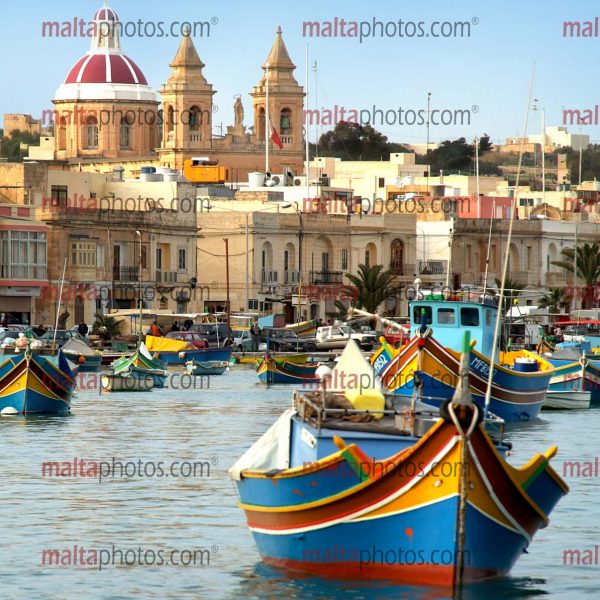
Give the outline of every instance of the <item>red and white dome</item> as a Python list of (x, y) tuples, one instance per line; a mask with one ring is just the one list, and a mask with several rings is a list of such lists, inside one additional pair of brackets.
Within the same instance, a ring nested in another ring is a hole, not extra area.
[(94, 20), (98, 25), (89, 51), (75, 63), (55, 95), (55, 100), (69, 101), (74, 100), (130, 100), (157, 101), (156, 93), (149, 87), (146, 77), (135, 62), (121, 52), (118, 27), (113, 26), (119, 22), (117, 12), (105, 5), (95, 13)]
[(105, 6), (99, 9), (94, 15), (93, 20), (98, 21), (109, 21), (118, 22), (119, 18), (116, 12), (111, 8), (105, 5)]

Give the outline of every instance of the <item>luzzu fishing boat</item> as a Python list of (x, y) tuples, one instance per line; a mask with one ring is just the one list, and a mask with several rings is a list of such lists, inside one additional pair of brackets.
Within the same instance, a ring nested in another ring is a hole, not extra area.
[(112, 365), (112, 376), (120, 378), (127, 377), (140, 380), (140, 386), (137, 386), (130, 382), (121, 382), (124, 386), (112, 386), (112, 391), (117, 391), (117, 387), (128, 389), (126, 384), (131, 383), (131, 387), (143, 389), (148, 389), (154, 387), (163, 388), (168, 374), (166, 368), (166, 364), (151, 355), (142, 341), (132, 356), (119, 358)]
[(458, 380), (460, 357), (458, 350), (463, 332), (468, 330), (476, 343), (470, 354), (470, 371), (471, 393), (475, 402), (510, 423), (530, 420), (539, 416), (554, 369), (551, 363), (535, 354), (525, 350), (500, 353), (498, 362), (494, 365), (489, 406), (484, 407), (490, 369), (490, 358), (494, 341), (493, 325), (497, 311), (497, 301), (493, 297), (481, 295), (452, 300), (419, 300), (411, 303), (411, 327), (412, 339), (398, 350), (384, 341), (372, 358), (372, 363), (384, 386), (399, 395), (412, 396), (414, 388), (414, 377), (416, 372), (421, 382), (422, 401), (439, 407), (452, 397)]
[(231, 357), (232, 351), (232, 347), (210, 348), (196, 348), (190, 343), (185, 341), (156, 336), (146, 335), (146, 346), (149, 352), (153, 354), (160, 360), (167, 364), (175, 364), (183, 366), (189, 361), (203, 362), (214, 361), (229, 361)]
[(95, 372), (100, 369), (102, 357), (102, 353), (92, 348), (82, 341), (74, 338), (64, 344), (61, 350), (69, 360), (78, 365), (78, 372)]
[[(264, 563), (330, 578), (393, 580), (399, 582), (459, 587), (464, 583), (507, 574), (520, 555), (527, 550), (536, 531), (548, 524), (548, 515), (569, 488), (548, 462), (558, 450), (554, 447), (533, 457), (524, 467), (514, 468), (504, 460), (481, 424), (482, 411), (469, 397), (469, 345), (467, 341), (460, 369), (461, 379), (442, 419), (425, 419), (423, 437), (415, 437), (419, 413), (412, 412), (408, 421), (388, 416), (382, 405), (374, 406), (374, 389), (367, 390), (367, 410), (348, 408), (348, 389), (342, 396), (325, 391), (308, 394), (295, 394), (294, 409), (286, 412), (230, 469), (230, 476), (236, 483), (242, 508)], [(351, 406), (355, 407), (364, 400), (360, 391)], [(403, 426), (410, 422), (410, 432)]]
[(229, 363), (228, 361), (209, 361), (205, 362), (189, 361), (185, 364), (187, 372), (197, 376), (212, 375), (222, 375), (228, 369)]
[(68, 414), (70, 410), (70, 401), (76, 386), (75, 375), (66, 358), (60, 350), (56, 356), (47, 356), (36, 354), (27, 349), (23, 353), (12, 355), (7, 355), (0, 365), (0, 410), (9, 414)]
[(257, 361), (257, 372), (259, 380), (263, 383), (292, 383), (301, 384), (304, 382), (317, 380), (316, 371), (319, 365), (318, 363), (299, 363), (290, 361), (283, 357), (274, 357), (267, 355), (261, 360)]
[(546, 359), (555, 367), (555, 372), (551, 380), (546, 402), (543, 407), (556, 409), (583, 408), (600, 404), (600, 357), (595, 357), (592, 353), (588, 342), (563, 342), (556, 345), (551, 354), (545, 354)]
[(299, 338), (313, 337), (316, 335), (318, 322), (315, 318), (314, 320), (305, 321), (286, 325), (286, 328), (296, 332)]

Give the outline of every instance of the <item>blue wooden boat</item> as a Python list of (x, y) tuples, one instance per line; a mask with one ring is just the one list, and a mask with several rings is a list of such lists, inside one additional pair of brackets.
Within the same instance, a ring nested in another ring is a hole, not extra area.
[(189, 361), (185, 365), (188, 372), (196, 376), (213, 375), (222, 375), (228, 369), (229, 363), (228, 361), (209, 361), (205, 362)]
[(196, 348), (190, 343), (184, 341), (161, 337), (146, 335), (146, 346), (150, 354), (167, 364), (184, 365), (189, 361), (202, 362), (225, 361), (229, 361), (232, 354), (232, 347), (212, 348)]
[(563, 342), (556, 345), (551, 355), (546, 356), (547, 360), (556, 368), (550, 383), (549, 392), (589, 392), (591, 405), (600, 405), (600, 357), (592, 353), (589, 342)]
[[(151, 376), (153, 384), (152, 387), (163, 388), (168, 375), (165, 363), (152, 356), (148, 351), (142, 341), (131, 356), (123, 356), (112, 363), (112, 374), (116, 376), (129, 375), (130, 377), (140, 379), (143, 383), (146, 390)], [(119, 385), (115, 384), (111, 386), (112, 391), (117, 391)], [(131, 387), (135, 387), (132, 382)]]
[(48, 356), (36, 354), (27, 350), (23, 353), (4, 356), (0, 366), (0, 410), (13, 408), (17, 413), (26, 414), (69, 414), (71, 398), (76, 386), (75, 375), (70, 367), (66, 358), (60, 350), (56, 356)]
[(300, 363), (289, 361), (284, 358), (277, 358), (267, 354), (263, 359), (257, 361), (257, 372), (259, 380), (263, 383), (271, 384), (276, 383), (284, 383), (301, 384), (304, 382), (317, 380), (316, 371), (319, 365), (318, 363)]
[(102, 353), (92, 348), (80, 340), (73, 338), (66, 342), (61, 349), (64, 355), (72, 362), (78, 365), (78, 372), (96, 372), (101, 368)]
[(468, 350), (464, 353), (456, 395), (447, 406), (444, 417), (433, 422), (424, 435), (416, 438), (377, 413), (347, 408), (347, 398), (329, 392), (319, 393), (296, 394), (294, 408), (284, 414), (230, 469), (230, 477), (235, 481), (246, 520), (263, 561), (274, 566), (330, 578), (359, 580), (372, 579), (460, 588), (464, 583), (505, 575), (527, 548), (538, 529), (547, 526), (550, 512), (569, 488), (549, 463), (557, 451), (556, 447), (535, 456), (524, 467), (514, 468), (504, 460), (481, 424), (482, 411), (470, 400)]
[[(470, 298), (452, 301), (438, 300), (424, 300), (411, 302), (411, 330), (413, 337), (406, 345), (397, 350), (385, 341), (373, 356), (372, 361), (375, 371), (386, 388), (398, 394), (410, 397), (414, 392), (416, 373), (420, 384), (420, 400), (439, 407), (452, 398), (458, 380), (460, 359), (460, 340), (465, 330), (469, 331), (476, 343), (470, 354), (470, 371), (471, 393), (475, 402), (483, 409), (490, 367), (490, 356), (494, 342), (493, 329), (497, 311), (495, 299), (482, 296), (479, 301)], [(499, 360), (494, 366), (489, 410), (509, 423), (534, 419), (539, 415), (554, 369), (548, 361), (531, 352), (521, 351), (499, 353)]]

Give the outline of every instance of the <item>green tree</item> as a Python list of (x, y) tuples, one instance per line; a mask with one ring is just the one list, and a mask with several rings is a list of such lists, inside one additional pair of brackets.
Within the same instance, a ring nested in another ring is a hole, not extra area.
[(39, 143), (40, 135), (33, 135), (27, 132), (22, 132), (19, 130), (13, 130), (10, 135), (10, 137), (3, 135), (0, 140), (0, 155), (14, 161), (21, 161), (26, 152), (21, 150), (21, 144), (31, 145), (35, 145)]
[(491, 151), (493, 148), (490, 138), (488, 134), (485, 134), (479, 138), (479, 155), (481, 156), (483, 153)]
[(358, 267), (358, 274), (345, 274), (351, 285), (344, 285), (344, 293), (353, 299), (351, 302), (354, 307), (364, 310), (368, 312), (375, 313), (380, 304), (395, 294), (395, 287), (391, 284), (395, 277), (391, 271), (387, 270), (381, 265), (367, 266), (361, 263)]
[(120, 335), (123, 320), (99, 313), (96, 313), (94, 322), (92, 328), (92, 334), (97, 335), (105, 336), (109, 339), (113, 339)]
[(430, 165), (432, 174), (439, 173), (441, 169), (446, 173), (460, 171), (470, 171), (475, 153), (474, 145), (467, 144), (466, 139), (463, 137), (453, 141), (445, 140), (439, 147), (432, 151), (428, 151), (424, 159), (425, 163)]
[[(521, 295), (524, 285), (507, 277), (505, 281), (504, 288), (503, 315), (515, 304), (515, 300)], [(499, 292), (501, 288), (501, 280), (495, 277), (495, 283)]]
[[(596, 242), (592, 244), (586, 243), (577, 246), (577, 280), (581, 279), (584, 283), (582, 298), (582, 304), (583, 308), (591, 308), (594, 304), (594, 288), (600, 277), (600, 244)], [(560, 267), (570, 273), (574, 273), (575, 269), (575, 253), (574, 248), (565, 248), (560, 251), (564, 260), (552, 261), (552, 264)], [(574, 286), (579, 289), (577, 281)]]
[(397, 152), (408, 152), (408, 150), (399, 144), (388, 142), (388, 138), (376, 130), (369, 124), (361, 125), (357, 123), (346, 121), (341, 121), (336, 124), (335, 128), (321, 135), (318, 144), (319, 156), (331, 156), (345, 160), (380, 160), (384, 158), (389, 158), (390, 153)]
[(539, 307), (548, 309), (550, 313), (560, 313), (562, 309), (568, 309), (571, 303), (572, 299), (568, 291), (563, 288), (549, 288), (549, 292), (548, 292), (542, 296), (538, 303)]

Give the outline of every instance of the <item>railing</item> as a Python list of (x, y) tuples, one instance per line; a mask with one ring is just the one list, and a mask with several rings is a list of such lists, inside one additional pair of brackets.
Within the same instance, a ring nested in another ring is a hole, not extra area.
[(324, 284), (341, 284), (343, 281), (343, 271), (310, 271), (310, 283), (315, 285)]
[(284, 281), (286, 285), (296, 284), (300, 282), (300, 272), (298, 271), (290, 271), (286, 270), (285, 272), (284, 270)]
[(546, 286), (566, 285), (572, 278), (572, 274), (564, 272), (548, 272), (546, 275)]
[(113, 270), (113, 280), (117, 282), (137, 282), (139, 278), (139, 267), (124, 266), (126, 267), (121, 267), (115, 267)]
[(190, 134), (189, 137), (189, 142), (193, 143), (198, 142), (199, 142), (203, 139), (202, 138), (201, 134)]
[(443, 260), (437, 261), (423, 261), (419, 260), (417, 264), (419, 274), (435, 274), (433, 275), (445, 274), (447, 270), (447, 261)]
[(293, 136), (291, 135), (281, 135), (281, 140), (284, 145), (291, 145), (293, 142)]
[(156, 270), (156, 277), (155, 279), (157, 283), (178, 283), (178, 271), (170, 271)]
[(267, 284), (277, 284), (278, 280), (278, 271), (274, 271), (262, 270), (262, 273), (261, 282)]

